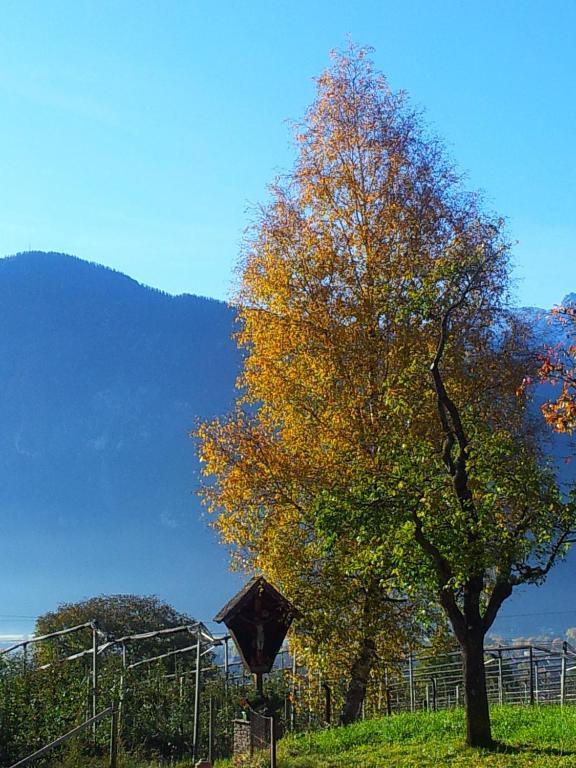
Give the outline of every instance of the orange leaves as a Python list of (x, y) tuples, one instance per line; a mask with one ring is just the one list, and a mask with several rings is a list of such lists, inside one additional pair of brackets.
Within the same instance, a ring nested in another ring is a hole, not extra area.
[(542, 407), (542, 412), (546, 421), (555, 431), (563, 433), (573, 433), (576, 429), (576, 389), (566, 384), (562, 387), (562, 393), (555, 401), (546, 403)]
[[(573, 433), (576, 429), (576, 346), (568, 341), (564, 344), (550, 350), (542, 359), (538, 373), (541, 380), (561, 386), (561, 391), (555, 400), (550, 400), (543, 405), (541, 410), (546, 421), (555, 431), (563, 433)], [(572, 306), (559, 306), (552, 310), (552, 319), (562, 326), (566, 326), (569, 333), (576, 333), (576, 308)]]

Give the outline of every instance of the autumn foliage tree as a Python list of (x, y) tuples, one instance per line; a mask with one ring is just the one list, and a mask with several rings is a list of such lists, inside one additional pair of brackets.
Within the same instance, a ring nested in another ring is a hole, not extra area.
[(299, 154), (292, 172), (272, 185), (270, 202), (261, 208), (243, 255), (236, 304), (240, 321), (239, 342), (246, 353), (236, 414), (200, 428), (201, 454), (210, 483), (204, 489), (223, 539), (251, 566), (263, 570), (288, 590), (314, 576), (314, 547), (319, 559), (336, 556), (342, 577), (353, 572), (359, 586), (369, 584), (381, 598), (431, 589), (450, 622), (463, 653), (468, 744), (485, 747), (492, 743), (484, 667), (484, 639), (502, 604), (517, 584), (541, 582), (570, 541), (575, 509), (561, 498), (553, 474), (543, 466), (524, 408), (527, 392), (517, 396), (528, 348), (524, 329), (507, 308), (509, 248), (500, 219), (484, 212), (478, 196), (466, 192), (437, 139), (431, 136), (403, 93), (392, 93), (384, 77), (375, 72), (365, 51), (351, 47), (317, 81), (317, 97), (296, 133)]
[(576, 307), (572, 302), (562, 306), (555, 307), (552, 311), (553, 320), (568, 332), (569, 343), (550, 349), (545, 356), (539, 369), (539, 375), (541, 379), (560, 387), (560, 391), (556, 398), (545, 403), (542, 407), (543, 415), (547, 422), (555, 431), (570, 434), (576, 432)]
[(391, 558), (379, 549), (379, 540), (371, 550), (354, 533), (322, 531), (318, 525), (319, 506), (324, 491), (337, 483), (338, 472), (345, 470), (344, 461), (333, 467), (322, 463), (314, 445), (276, 439), (260, 419), (242, 407), (246, 404), (242, 398), (236, 413), (223, 422), (217, 420), (202, 425), (199, 432), (206, 473), (217, 479), (203, 488), (204, 497), (218, 515), (215, 522), (224, 542), (231, 547), (236, 567), (249, 571), (262, 572), (296, 604), (303, 615), (290, 639), (291, 649), (312, 673), (320, 672), (327, 683), (348, 676), (348, 688), (341, 714), (342, 722), (349, 723), (358, 717), (370, 677), (420, 633), (423, 619), (418, 615), (417, 601), (409, 601), (398, 595)]

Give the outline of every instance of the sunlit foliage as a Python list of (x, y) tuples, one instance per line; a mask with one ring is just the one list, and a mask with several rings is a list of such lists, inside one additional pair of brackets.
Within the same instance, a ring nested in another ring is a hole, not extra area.
[[(465, 657), (469, 743), (479, 745), (491, 743), (483, 664), (483, 638), (515, 584), (541, 581), (570, 541), (575, 509), (561, 498), (553, 475), (542, 463), (525, 410), (526, 392), (517, 393), (530, 356), (526, 329), (508, 310), (509, 245), (500, 219), (484, 212), (479, 196), (465, 192), (456, 171), (403, 93), (394, 93), (363, 51), (353, 48), (335, 56), (333, 66), (317, 80), (317, 97), (296, 133), (298, 156), (292, 172), (272, 185), (270, 202), (260, 209), (244, 250), (236, 302), (240, 323), (238, 341), (246, 353), (237, 410), (229, 419), (204, 425), (199, 430), (205, 473), (213, 478), (203, 491), (222, 537), (245, 567), (261, 570), (306, 607), (306, 591), (328, 612), (333, 599), (342, 634), (361, 625), (354, 611), (345, 611), (350, 574), (360, 590), (375, 585), (381, 601), (401, 591), (414, 599), (430, 589), (449, 619)], [(324, 569), (339, 576), (329, 591), (312, 593), (309, 586), (324, 582)]]
[[(566, 433), (573, 433), (576, 429), (576, 343), (570, 343), (550, 350), (542, 362), (539, 372), (541, 379), (552, 383), (560, 387), (560, 392), (556, 398), (544, 404), (542, 410), (545, 419), (555, 431)], [(576, 306), (561, 306), (553, 308), (552, 313), (554, 320), (567, 329), (572, 342), (576, 341)]]

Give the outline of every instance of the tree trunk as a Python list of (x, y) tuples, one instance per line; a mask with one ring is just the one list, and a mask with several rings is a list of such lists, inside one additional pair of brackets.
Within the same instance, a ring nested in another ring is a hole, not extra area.
[(472, 747), (491, 747), (493, 743), (491, 733), (491, 728), (484, 662), (484, 633), (480, 630), (469, 630), (465, 639), (462, 643), (462, 647), (464, 674), (464, 685), (467, 731), (467, 744)]
[(369, 637), (364, 637), (359, 654), (352, 666), (350, 680), (346, 694), (345, 702), (340, 717), (341, 724), (346, 725), (356, 721), (358, 719), (365, 696), (369, 677), (376, 654), (375, 642)]

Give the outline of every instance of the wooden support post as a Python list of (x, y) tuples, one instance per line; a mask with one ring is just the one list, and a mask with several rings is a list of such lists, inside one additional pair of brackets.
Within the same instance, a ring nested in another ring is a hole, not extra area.
[(255, 685), (258, 695), (262, 701), (264, 697), (263, 686), (263, 673), (256, 673), (254, 676)]

